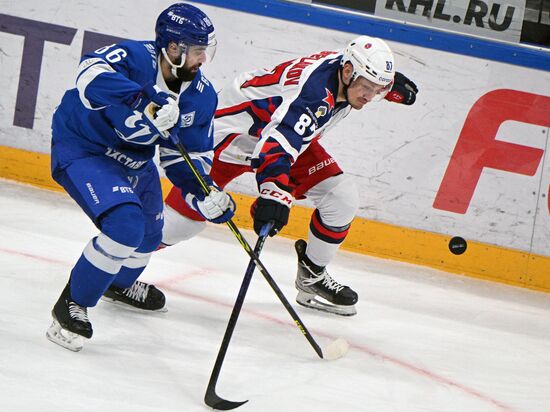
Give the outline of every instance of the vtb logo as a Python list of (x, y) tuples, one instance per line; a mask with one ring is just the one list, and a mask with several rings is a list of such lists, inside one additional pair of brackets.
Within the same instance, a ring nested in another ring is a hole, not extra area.
[[(481, 97), (470, 109), (433, 204), (434, 208), (463, 214), (467, 211), (483, 169), (490, 168), (529, 176), (533, 176), (539, 167), (544, 151), (540, 149), (495, 139), (499, 128), (502, 123), (509, 120), (546, 127), (550, 127), (550, 97), (506, 89), (490, 91)], [(550, 212), (550, 192), (548, 208)]]

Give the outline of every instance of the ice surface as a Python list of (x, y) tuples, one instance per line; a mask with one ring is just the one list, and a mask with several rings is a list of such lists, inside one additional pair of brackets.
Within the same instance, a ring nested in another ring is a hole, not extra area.
[[(347, 356), (329, 363), (318, 358), (260, 274), (255, 274), (218, 382), (217, 393), (228, 400), (250, 400), (238, 411), (309, 412), (509, 411), (550, 412), (550, 295), (461, 277), (421, 267), (341, 252), (328, 270), (339, 281), (350, 285), (359, 293), (358, 316), (343, 318), (295, 306), (303, 322), (323, 347), (340, 336), (351, 344)], [(162, 314), (138, 314), (104, 302), (89, 310), (95, 333), (80, 353), (73, 353), (49, 342), (44, 335), (51, 320), (50, 311), (67, 280), (70, 269), (96, 230), (68, 196), (0, 180), (0, 410), (4, 412), (93, 411), (206, 411), (203, 396), (221, 340), (247, 264), (247, 256), (226, 226), (210, 226), (197, 238), (156, 253), (142, 278), (155, 284), (167, 294), (169, 312)], [(289, 300), (294, 303), (295, 258), (291, 239), (269, 238), (261, 258)], [(255, 242), (255, 234), (243, 230), (251, 245)]]

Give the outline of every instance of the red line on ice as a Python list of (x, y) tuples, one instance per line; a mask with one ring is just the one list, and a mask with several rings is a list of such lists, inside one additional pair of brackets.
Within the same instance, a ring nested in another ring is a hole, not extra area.
[(8, 254), (16, 255), (25, 257), (45, 262), (71, 266), (71, 264), (66, 261), (59, 260), (32, 254), (9, 249), (1, 248), (0, 247), (0, 252)]
[[(365, 353), (373, 357), (378, 358), (436, 382), (454, 387), (471, 396), (497, 407), (502, 411), (513, 412), (513, 408), (479, 391), (432, 372), (426, 369), (415, 366), (407, 362), (382, 353), (372, 349), (364, 345), (349, 343), (350, 347)], [(164, 282), (156, 283), (157, 286), (161, 286), (175, 294), (197, 300), (229, 308), (233, 308), (233, 304), (228, 304), (215, 299), (174, 288), (173, 284), (176, 283), (176, 279), (173, 278), (165, 283)], [(296, 325), (292, 322), (279, 319), (261, 312), (242, 308), (242, 311), (250, 315), (281, 325), (289, 326), (295, 329)], [(338, 337), (316, 330), (312, 330), (314, 336), (322, 336), (331, 340), (335, 340)]]
[[(349, 343), (350, 347), (365, 353), (369, 355), (383, 360), (439, 383), (454, 387), (469, 395), (498, 407), (501, 411), (511, 412), (515, 410), (513, 408), (497, 400), (474, 389), (432, 372), (426, 369), (415, 366), (407, 362), (382, 353), (372, 349), (364, 345)], [(208, 273), (208, 269), (203, 268), (185, 274), (172, 277), (159, 282), (155, 282), (156, 285), (165, 289), (169, 290), (173, 293), (178, 295), (228, 308), (232, 308), (233, 304), (224, 303), (216, 299), (210, 298), (205, 296), (183, 291), (174, 287), (175, 283), (192, 277), (204, 275)], [(45, 262), (59, 264), (69, 266), (73, 266), (70, 262), (45, 257), (9, 249), (0, 248), (0, 252), (26, 257)], [(284, 321), (264, 313), (251, 310), (243, 309), (243, 312), (271, 322), (295, 328), (297, 326), (292, 322), (288, 321)], [(320, 331), (314, 330), (315, 336), (322, 336), (331, 340), (337, 339), (336, 337)]]

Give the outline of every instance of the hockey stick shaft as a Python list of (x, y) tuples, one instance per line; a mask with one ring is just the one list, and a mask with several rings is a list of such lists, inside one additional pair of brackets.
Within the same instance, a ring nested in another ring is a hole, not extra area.
[[(239, 292), (231, 313), (226, 329), (210, 378), (204, 398), (206, 404), (215, 409), (226, 410), (233, 409), (241, 405), (245, 402), (236, 402), (228, 401), (218, 396), (215, 391), (217, 382), (226, 353), (240, 313), (248, 289), (256, 266), (253, 260), (251, 259), (246, 270)], [(259, 256), (269, 232), (273, 226), (271, 222), (263, 227), (254, 249), (254, 253)]]
[[(230, 218), (226, 223), (243, 248), (262, 274), (281, 302), (292, 318), (294, 322), (313, 348), (319, 357), (323, 359), (323, 353), (321, 348), (303, 323), (294, 309), (288, 301), (266, 268), (254, 252), (233, 221)], [(179, 140), (176, 131), (170, 134), (170, 140), (176, 147), (199, 183), (206, 196), (212, 191), (198, 170), (184, 147)]]

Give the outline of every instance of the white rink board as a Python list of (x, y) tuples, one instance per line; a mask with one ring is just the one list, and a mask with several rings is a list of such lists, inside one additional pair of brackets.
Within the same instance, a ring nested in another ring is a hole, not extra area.
[[(382, 102), (352, 114), (322, 140), (323, 145), (331, 151), (344, 170), (356, 177), (361, 193), (360, 217), (395, 225), (450, 235), (459, 235), (468, 239), (548, 256), (550, 252), (548, 189), (550, 182), (550, 167), (543, 156), (534, 176), (530, 176), (484, 168), (466, 214), (434, 209), (433, 203), (467, 115), (474, 103), (486, 93), (499, 89), (508, 89), (550, 97), (550, 73), (522, 67), (397, 43), (388, 42), (396, 55), (396, 67), (416, 82), (420, 89), (417, 103), (411, 107)], [(70, 46), (45, 42), (33, 129), (13, 126), (24, 37), (0, 32), (1, 63), (0, 86), (0, 145), (45, 153), (49, 152), (51, 115), (66, 88), (73, 85), (85, 31), (138, 39), (152, 39), (155, 19), (159, 12), (171, 2), (134, 0), (129, 8), (126, 1), (116, 0), (87, 2), (33, 1), (18, 2), (0, 0), (0, 8), (4, 14), (78, 29)], [(218, 89), (230, 81), (234, 74), (257, 67), (270, 67), (288, 59), (321, 50), (339, 49), (355, 35), (316, 27), (198, 4), (211, 17), (217, 30), (218, 48), (215, 60), (203, 70)], [(546, 127), (516, 122), (504, 122), (495, 138), (543, 150), (547, 147), (548, 131)], [(251, 178), (247, 176), (228, 188), (254, 196), (255, 187)]]

